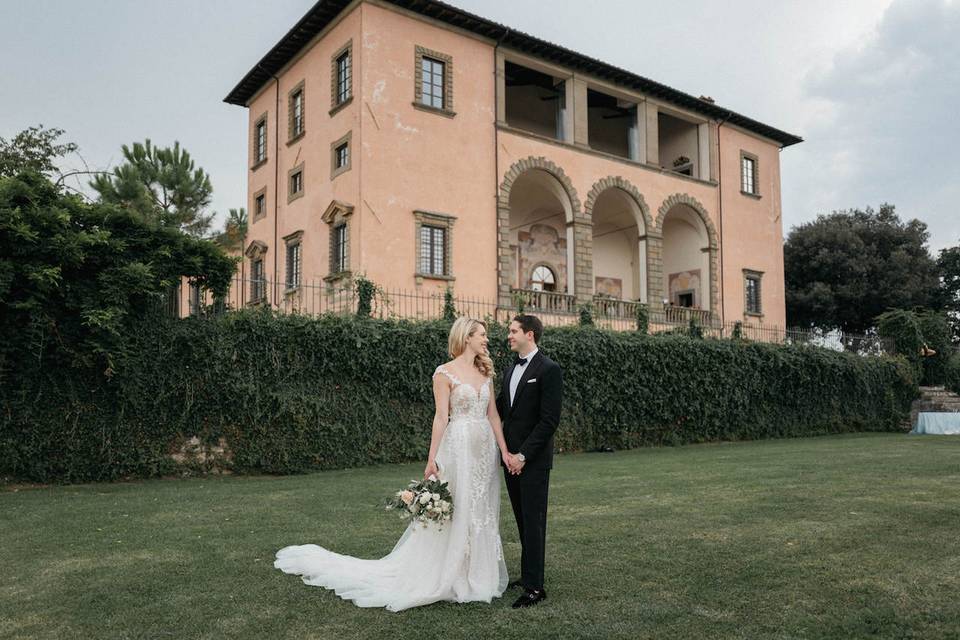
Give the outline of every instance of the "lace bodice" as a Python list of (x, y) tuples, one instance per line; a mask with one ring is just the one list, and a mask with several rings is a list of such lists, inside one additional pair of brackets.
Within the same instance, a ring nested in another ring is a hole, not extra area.
[(450, 394), (450, 420), (467, 417), (472, 418), (485, 418), (489, 400), (490, 384), (488, 377), (477, 390), (472, 384), (463, 382), (456, 376), (447, 370), (444, 365), (439, 365), (433, 375), (444, 374), (454, 385)]
[(452, 383), (449, 419), (436, 454), (439, 478), (448, 484), (455, 507), (453, 518), (441, 528), (411, 522), (390, 553), (379, 559), (363, 559), (339, 554), (316, 544), (292, 545), (278, 550), (274, 566), (288, 573), (301, 575), (304, 583), (333, 589), (340, 597), (352, 600), (360, 607), (383, 606), (396, 611), (443, 600), (457, 602), (490, 601), (504, 593), (509, 580), (499, 530), (500, 496), (500, 460), (493, 430), (486, 416), (492, 385), (488, 378), (478, 388), (463, 382), (441, 365), (433, 374), (446, 376)]

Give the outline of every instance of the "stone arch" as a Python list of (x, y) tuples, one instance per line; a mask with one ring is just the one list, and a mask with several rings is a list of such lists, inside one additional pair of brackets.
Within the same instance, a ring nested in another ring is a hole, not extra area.
[(706, 227), (711, 249), (717, 249), (719, 245), (718, 235), (715, 226), (701, 203), (693, 197), (686, 194), (673, 194), (664, 200), (659, 208), (655, 227), (654, 228), (656, 232), (662, 235), (662, 229), (664, 220), (667, 213), (675, 206), (679, 204), (683, 204), (687, 205), (696, 212)]
[(594, 207), (599, 196), (608, 189), (617, 188), (627, 193), (635, 202), (642, 213), (645, 233), (654, 228), (654, 224), (649, 207), (640, 191), (630, 182), (619, 176), (610, 176), (600, 180), (593, 185), (585, 200), (584, 211), (585, 216), (592, 218)]
[(508, 169), (499, 187), (498, 202), (498, 207), (509, 210), (510, 195), (514, 183), (519, 176), (530, 170), (539, 169), (552, 175), (563, 187), (569, 200), (574, 217), (580, 216), (581, 206), (577, 193), (571, 181), (562, 168), (544, 157), (535, 157), (531, 156), (516, 162)]
[[(603, 196), (612, 190), (618, 190), (631, 205), (630, 210), (638, 231), (637, 245), (632, 249), (636, 251), (634, 267), (629, 281), (630, 293), (625, 289), (621, 295), (626, 299), (637, 299), (648, 302), (651, 290), (651, 273), (647, 248), (648, 242), (648, 233), (653, 229), (654, 223), (647, 203), (637, 187), (621, 176), (608, 176), (597, 181), (588, 193), (585, 201), (584, 214), (590, 222), (592, 234), (596, 232), (597, 226), (601, 222), (595, 214), (596, 206)], [(593, 260), (593, 251), (597, 249), (591, 245), (591, 262), (595, 264)]]
[(505, 306), (512, 304), (510, 282), (506, 275), (511, 265), (510, 248), (510, 207), (512, 190), (518, 178), (530, 171), (542, 171), (555, 179), (565, 195), (567, 211), (568, 243), (572, 234), (573, 246), (573, 264), (566, 267), (574, 270), (573, 284), (575, 293), (579, 296), (589, 295), (592, 290), (592, 268), (588, 252), (582, 249), (590, 242), (590, 232), (589, 221), (583, 214), (580, 200), (571, 180), (560, 166), (544, 157), (531, 156), (513, 163), (506, 172), (500, 185), (497, 199), (498, 257), (498, 295), (500, 304)]
[(714, 322), (721, 321), (719, 293), (719, 237), (716, 228), (706, 210), (700, 202), (688, 194), (678, 193), (667, 197), (659, 207), (655, 225), (649, 235), (649, 253), (651, 289), (650, 299), (658, 302), (663, 299), (665, 288), (663, 266), (663, 224), (668, 213), (677, 205), (685, 205), (691, 209), (703, 224), (707, 234), (708, 246), (701, 250), (709, 252), (709, 292), (711, 316)]

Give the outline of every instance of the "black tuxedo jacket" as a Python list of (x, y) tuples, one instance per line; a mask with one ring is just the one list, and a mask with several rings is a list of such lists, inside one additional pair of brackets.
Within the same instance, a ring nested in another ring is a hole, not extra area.
[(547, 469), (552, 468), (555, 431), (558, 427), (562, 403), (562, 371), (559, 365), (538, 350), (527, 366), (519, 382), (512, 407), (510, 401), (510, 382), (514, 367), (513, 363), (506, 369), (496, 404), (503, 426), (504, 435), (508, 450), (512, 453), (523, 453), (526, 460), (525, 469)]

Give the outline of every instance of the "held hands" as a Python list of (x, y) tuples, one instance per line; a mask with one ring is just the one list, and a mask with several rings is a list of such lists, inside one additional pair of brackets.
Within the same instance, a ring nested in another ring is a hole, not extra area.
[(507, 452), (502, 455), (502, 459), (508, 470), (513, 475), (518, 475), (520, 474), (525, 463), (521, 461), (513, 454)]
[(424, 479), (428, 479), (432, 475), (439, 478), (439, 472), (435, 460), (429, 460), (425, 468), (424, 473)]

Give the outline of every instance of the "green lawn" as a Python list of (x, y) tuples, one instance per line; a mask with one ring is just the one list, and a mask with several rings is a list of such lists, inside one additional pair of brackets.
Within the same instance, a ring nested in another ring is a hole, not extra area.
[[(512, 593), (490, 604), (438, 604), (398, 613), (361, 608), (272, 568), (273, 551), (288, 544), (315, 542), (348, 554), (377, 558), (389, 551), (404, 525), (374, 505), (423, 468), (418, 464), (375, 467), (291, 477), (231, 477), (34, 488), (0, 486), (0, 638), (620, 638), (959, 638), (960, 622), (960, 438), (874, 434), (680, 447), (559, 456), (552, 477), (547, 556), (547, 604), (528, 610), (511, 610)], [(501, 527), (510, 571), (518, 570), (519, 549), (514, 522), (504, 495)]]

